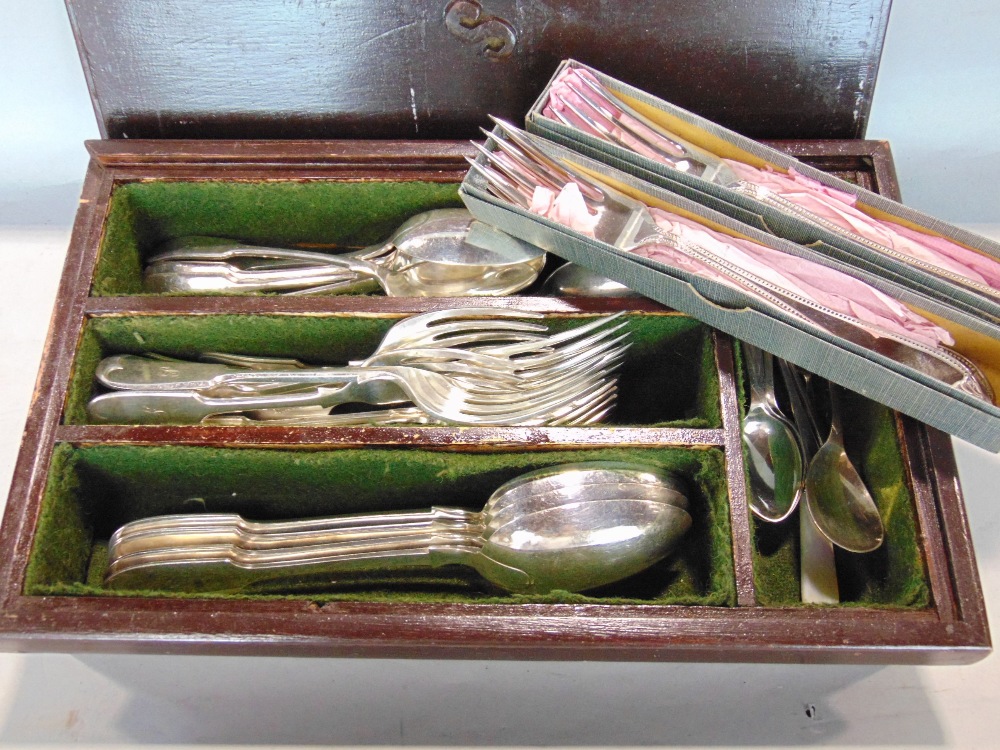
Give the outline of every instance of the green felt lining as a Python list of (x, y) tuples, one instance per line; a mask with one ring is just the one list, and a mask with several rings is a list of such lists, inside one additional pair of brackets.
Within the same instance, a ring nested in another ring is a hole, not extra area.
[(413, 576), (384, 576), (361, 580), (342, 590), (298, 592), (312, 600), (472, 601), (523, 601), (733, 605), (735, 593), (724, 457), (718, 449), (653, 448), (507, 452), (496, 453), (375, 448), (322, 450), (241, 449), (173, 446), (73, 446), (61, 443), (56, 449), (24, 587), (29, 595), (154, 595), (152, 591), (110, 592), (100, 584), (107, 564), (106, 540), (115, 528), (137, 518), (174, 512), (238, 512), (251, 519), (267, 520), (426, 507), (432, 505), (459, 506), (479, 510), (494, 489), (507, 480), (538, 467), (584, 460), (624, 460), (656, 465), (677, 473), (688, 485), (694, 524), (674, 556), (626, 581), (583, 595), (558, 592), (544, 596), (511, 596), (481, 588), (467, 572), (447, 569)]
[(287, 247), (346, 249), (368, 246), (386, 239), (407, 218), (422, 211), (447, 207), (461, 207), (456, 184), (409, 181), (340, 181), (318, 180), (243, 181), (230, 179), (195, 181), (152, 180), (117, 184), (112, 193), (91, 294), (98, 296), (142, 294), (141, 277), (144, 261), (165, 241), (187, 235), (205, 235), (237, 239), (253, 244)]
[[(111, 354), (152, 352), (184, 358), (195, 358), (200, 352), (213, 351), (298, 358), (314, 364), (340, 364), (369, 356), (398, 317), (347, 315), (203, 315), (191, 316), (149, 315), (141, 316), (99, 316), (88, 320), (78, 351), (64, 420), (72, 425), (86, 423), (85, 404), (97, 392), (92, 377), (100, 359)], [(619, 378), (620, 389), (616, 407), (607, 423), (623, 425), (666, 425), (691, 427), (719, 427), (721, 423), (718, 380), (710, 329), (690, 317), (674, 314), (633, 314), (626, 317), (632, 342)], [(544, 321), (553, 332), (583, 324), (594, 316), (548, 316)]]
[[(885, 543), (875, 552), (860, 554), (837, 550), (836, 561), (841, 601), (843, 605), (921, 608), (929, 605), (930, 593), (913, 499), (892, 411), (857, 394), (842, 390), (843, 421), (845, 432), (845, 447), (874, 498), (886, 528)], [(800, 605), (799, 575), (798, 512), (781, 524), (767, 524), (753, 517), (755, 586), (760, 603), (770, 606)]]

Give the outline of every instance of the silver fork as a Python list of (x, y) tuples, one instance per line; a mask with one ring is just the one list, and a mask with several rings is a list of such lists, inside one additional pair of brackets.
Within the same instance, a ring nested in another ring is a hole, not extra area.
[(541, 424), (552, 418), (562, 419), (568, 408), (576, 409), (589, 400), (603, 397), (606, 376), (619, 364), (615, 355), (605, 355), (583, 373), (564, 374), (550, 380), (541, 379), (518, 389), (499, 390), (494, 387), (483, 387), (470, 380), (412, 367), (342, 368), (340, 385), (327, 385), (286, 394), (224, 397), (207, 396), (196, 391), (155, 391), (123, 390), (99, 395), (88, 403), (88, 413), (94, 422), (125, 424), (192, 424), (214, 415), (278, 408), (309, 406), (333, 407), (346, 402), (364, 402), (366, 387), (387, 382), (399, 387), (415, 405), (431, 416), (451, 424), (486, 425)]
[[(589, 189), (581, 190), (589, 212), (598, 219), (594, 230), (596, 238), (627, 253), (649, 244), (665, 244), (712, 269), (727, 279), (732, 285), (802, 324), (821, 329), (980, 399), (992, 402), (992, 389), (973, 363), (949, 350), (931, 347), (909, 338), (849, 317), (776, 285), (664, 230), (656, 224), (647, 206), (550, 157), (535, 145), (528, 134), (501, 120), (494, 118), (498, 131), (488, 134), (494, 148), (481, 151), (483, 162), (469, 158), (472, 169), (484, 178), (495, 196), (528, 210), (535, 187), (555, 185), (560, 189), (571, 181)], [(631, 262), (658, 270), (659, 263), (633, 255), (624, 255)], [(519, 158), (496, 157), (496, 149), (506, 156), (516, 149), (519, 153)], [(530, 171), (519, 168), (526, 160), (534, 166)], [(544, 183), (534, 177), (538, 172), (545, 175)]]
[[(282, 370), (239, 369), (218, 374), (219, 365), (150, 360), (130, 355), (109, 359), (101, 370), (101, 381), (123, 389), (96, 397), (88, 404), (88, 412), (94, 421), (118, 423), (193, 423), (222, 414), (289, 409), (320, 407), (328, 409), (347, 402), (399, 403), (399, 393), (436, 419), (456, 424), (506, 424), (589, 423), (607, 412), (615, 393), (612, 375), (620, 365), (628, 344), (620, 322), (613, 325), (614, 315), (562, 333), (532, 341), (517, 340), (491, 353), (477, 353), (491, 368), (468, 367), (465, 361), (450, 362), (441, 347), (431, 347), (431, 361), (422, 364), (365, 366), (301, 370), (282, 359)], [(482, 333), (487, 343), (495, 340), (495, 328)], [(187, 372), (198, 377), (185, 380), (184, 364), (193, 366)], [(161, 367), (152, 378), (143, 367)], [(154, 379), (159, 390), (142, 387)], [(469, 342), (471, 334), (462, 334), (461, 341)], [(135, 376), (124, 377), (129, 365)]]

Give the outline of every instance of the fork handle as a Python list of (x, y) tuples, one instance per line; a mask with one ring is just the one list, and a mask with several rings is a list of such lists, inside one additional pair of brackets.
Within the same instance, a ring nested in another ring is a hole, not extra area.
[[(353, 382), (367, 370), (371, 370), (367, 363), (338, 367), (255, 369), (221, 364), (172, 360), (168, 361), (139, 355), (114, 355), (101, 361), (96, 372), (96, 378), (104, 386), (117, 390), (129, 390), (149, 392), (198, 391), (208, 396), (222, 388), (245, 386), (250, 388), (266, 386), (270, 389), (299, 386), (321, 386)], [(245, 408), (270, 408), (267, 404), (257, 407), (249, 406)]]
[(292, 407), (313, 406), (333, 407), (347, 402), (367, 402), (371, 397), (371, 389), (375, 388), (376, 398), (385, 385), (398, 389), (402, 380), (390, 372), (369, 368), (337, 368), (331, 370), (321, 386), (302, 391), (278, 394), (223, 397), (206, 396), (195, 391), (159, 391), (125, 390), (102, 394), (92, 399), (87, 406), (88, 417), (96, 423), (127, 424), (195, 424), (207, 417), (218, 414)]

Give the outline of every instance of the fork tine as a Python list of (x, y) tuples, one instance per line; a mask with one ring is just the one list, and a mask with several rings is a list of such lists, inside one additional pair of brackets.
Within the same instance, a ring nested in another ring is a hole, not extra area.
[(597, 339), (592, 343), (584, 347), (575, 346), (566, 351), (549, 356), (548, 361), (539, 366), (534, 366), (516, 370), (522, 377), (529, 378), (544, 377), (549, 374), (553, 375), (568, 370), (579, 370), (589, 367), (590, 363), (604, 356), (608, 353), (622, 355), (629, 347), (626, 334), (607, 340)]
[[(621, 111), (624, 104), (616, 99), (613, 94), (599, 84), (583, 76), (577, 76), (601, 101), (596, 102), (584, 92), (576, 88), (575, 81), (567, 78), (566, 83), (572, 91), (583, 98), (603, 116), (673, 161), (678, 157), (686, 155), (687, 149), (660, 128), (649, 127), (664, 142), (658, 142), (640, 129), (633, 126), (627, 118), (608, 110), (607, 106)], [(664, 143), (668, 144), (670, 148), (665, 148)]]
[[(489, 166), (485, 168), (500, 174), (509, 181), (509, 184), (530, 202), (538, 187), (548, 187), (552, 182), (540, 177), (536, 174), (507, 159), (503, 153), (498, 151), (492, 152), (484, 150), (487, 155)], [(554, 188), (557, 193), (561, 188)]]
[[(596, 130), (607, 138), (621, 142), (620, 138), (615, 136), (613, 130), (604, 123), (597, 120), (590, 115), (584, 112), (577, 106), (567, 98), (556, 93), (550, 96), (556, 99), (586, 124)], [(601, 107), (593, 105), (586, 97), (581, 97), (587, 100), (589, 105), (600, 115), (613, 122), (612, 118), (603, 112)], [(580, 94), (567, 80), (567, 84), (575, 93)]]
[[(477, 144), (481, 152), (491, 161), (507, 171), (526, 173), (543, 185), (558, 192), (567, 183), (567, 175), (555, 171), (546, 165), (533, 158), (522, 149), (503, 139), (499, 139), (491, 132), (481, 128), (482, 131), (495, 146), (495, 150), (491, 151)], [(513, 167), (508, 163), (514, 161)]]
[(472, 169), (485, 178), (489, 186), (504, 199), (523, 208), (529, 208), (530, 202), (520, 191), (518, 187), (494, 169), (480, 164), (469, 157), (465, 157)]
[[(601, 356), (606, 352), (617, 352), (623, 354), (631, 346), (627, 341), (627, 333), (616, 338), (604, 341), (598, 341), (584, 348), (574, 347), (574, 351), (567, 352), (561, 356), (552, 358), (542, 366), (551, 372), (587, 366), (587, 361), (596, 357)], [(532, 375), (536, 368), (532, 367), (517, 371), (523, 376)]]
[[(624, 310), (610, 315), (601, 317), (582, 325), (548, 336), (545, 341), (549, 346), (556, 345), (588, 334), (592, 331), (624, 316)], [(532, 347), (526, 344), (513, 344), (501, 346), (487, 347), (483, 349), (489, 353), (508, 357), (523, 353), (532, 351)]]
[[(604, 201), (604, 188), (592, 179), (579, 173), (569, 166), (558, 162), (545, 154), (527, 139), (526, 133), (498, 118), (492, 117), (509, 143), (508, 148), (519, 148), (523, 153), (522, 157), (534, 164), (536, 169), (544, 170), (548, 177), (562, 185), (572, 181), (578, 185), (585, 198), (592, 203), (598, 204)], [(489, 135), (495, 144), (501, 141), (494, 132)]]
[(468, 401), (480, 410), (497, 408), (498, 412), (527, 410), (534, 411), (538, 409), (549, 410), (579, 399), (582, 394), (609, 381), (611, 371), (618, 366), (621, 358), (620, 353), (612, 353), (596, 360), (593, 368), (564, 373), (535, 385), (531, 390), (510, 394), (487, 394), (480, 392), (470, 392)]
[(617, 394), (617, 383), (613, 381), (607, 381), (598, 388), (586, 394), (567, 408), (554, 413), (548, 424), (556, 426), (564, 425), (587, 424), (597, 413), (602, 416), (608, 412), (616, 400)]
[(520, 150), (501, 138), (496, 138), (494, 134), (484, 128), (479, 128), (496, 147), (492, 152), (481, 144), (473, 142), (473, 146), (492, 163), (496, 164), (508, 172), (515, 173), (527, 173), (547, 187), (556, 190), (561, 190), (566, 181), (555, 175), (544, 172), (538, 163), (531, 160)]
[(518, 389), (500, 389), (485, 387), (480, 382), (467, 382), (461, 377), (450, 383), (443, 381), (429, 384), (431, 388), (439, 388), (438, 393), (441, 397), (448, 395), (449, 386), (456, 384), (461, 388), (464, 407), (474, 413), (483, 414), (492, 413), (496, 415), (525, 413), (532, 414), (563, 404), (568, 400), (579, 398), (579, 394), (606, 379), (606, 364), (615, 358), (611, 355), (596, 360), (593, 367), (555, 374), (551, 377), (541, 377), (525, 383), (525, 387)]

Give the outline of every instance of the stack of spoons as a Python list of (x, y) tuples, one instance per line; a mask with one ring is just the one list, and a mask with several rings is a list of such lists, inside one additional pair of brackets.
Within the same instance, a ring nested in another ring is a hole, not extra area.
[(448, 296), (507, 296), (532, 284), (546, 263), (543, 250), (474, 219), (465, 208), (427, 210), (408, 219), (383, 243), (342, 255), (305, 250), (256, 246), (228, 238), (185, 236), (168, 241), (146, 264), (143, 287), (150, 292), (228, 294), (262, 292), (297, 295), (362, 293), (378, 287), (389, 296), (437, 297)]
[(680, 479), (656, 467), (614, 462), (594, 461), (540, 468), (505, 483), (492, 494), (481, 512), (441, 507), (419, 512), (406, 511), (254, 524), (234, 514), (173, 515), (142, 519), (119, 528), (110, 541), (107, 583), (111, 588), (196, 591), (275, 591), (304, 586), (330, 586), (367, 572), (459, 565), (470, 566), (492, 585), (514, 592), (584, 591), (619, 581), (641, 571), (668, 556), (692, 524), (687, 496)]

